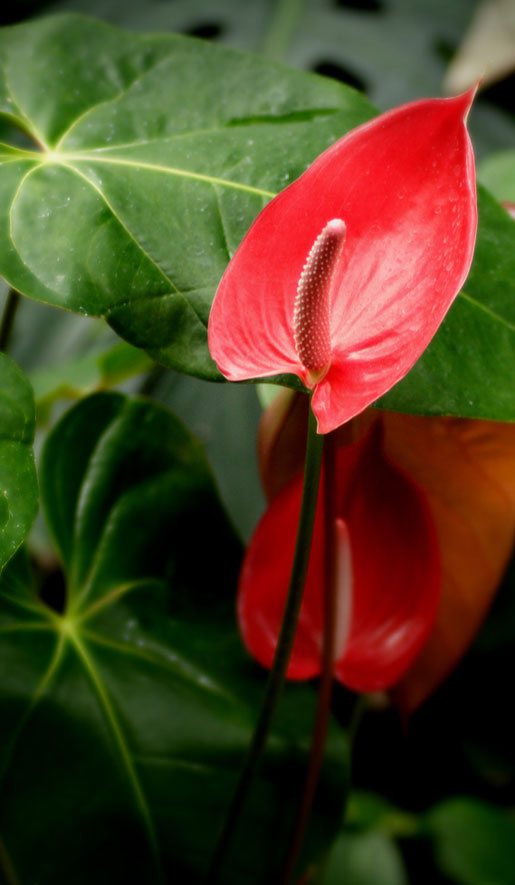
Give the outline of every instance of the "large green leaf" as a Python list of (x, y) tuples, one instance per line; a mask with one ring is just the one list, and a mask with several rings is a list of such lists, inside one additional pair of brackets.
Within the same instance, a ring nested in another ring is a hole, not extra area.
[[(271, 197), (301, 173), (324, 147), (375, 112), (365, 99), (339, 83), (280, 67), (265, 60), (174, 35), (137, 37), (85, 19), (65, 15), (5, 30), (3, 37), (3, 84), (0, 88), (0, 110), (31, 135), (41, 148), (29, 152), (5, 145), (0, 173), (0, 191), (9, 210), (0, 229), (0, 270), (12, 285), (34, 298), (84, 313), (103, 315), (120, 334), (164, 364), (204, 378), (220, 379), (207, 350), (206, 326), (213, 293), (227, 263), (257, 213)], [(403, 386), (381, 402), (386, 407), (411, 411), (515, 419), (515, 396), (506, 368), (513, 359), (513, 277), (506, 281), (505, 254), (513, 250), (515, 230), (485, 196), (476, 270), (482, 281), (459, 298), (427, 354)]]
[[(0, 592), (1, 732), (0, 868), (15, 870), (19, 882), (60, 883), (201, 882), (245, 752), (263, 690), (264, 675), (243, 651), (234, 620), (234, 583), (241, 550), (220, 507), (202, 451), (169, 411), (143, 401), (129, 401), (119, 394), (98, 394), (83, 401), (64, 417), (48, 439), (42, 460), (41, 483), (45, 511), (67, 575), (63, 614), (41, 601), (59, 597), (55, 587), (33, 587), (25, 559), (19, 554), (6, 569)], [(266, 883), (276, 876), (298, 797), (308, 748), (314, 693), (309, 686), (289, 688), (259, 777), (239, 827), (223, 882)], [(340, 731), (333, 731), (308, 851), (309, 859), (317, 860), (338, 828), (345, 789), (346, 746)]]
[[(179, 31), (209, 37), (238, 48), (250, 50), (304, 69), (324, 71), (362, 89), (377, 106), (385, 109), (419, 97), (440, 95), (448, 61), (461, 41), (474, 13), (474, 4), (467, 0), (361, 0), (255, 0), (251, 4), (233, 0), (161, 0), (148, 0), (143, 4), (137, 0), (55, 0), (49, 9), (57, 11), (74, 9), (141, 31)], [(512, 144), (515, 138), (515, 120), (482, 95), (471, 123), (476, 143), (483, 153)]]
[(515, 859), (515, 816), (486, 803), (468, 798), (453, 798), (431, 809), (425, 818), (429, 834), (434, 838), (438, 863), (442, 871), (454, 882), (464, 885), (510, 885), (514, 882)]
[(37, 512), (38, 502), (37, 482), (32, 449), (34, 434), (34, 405), (32, 393), (28, 380), (12, 360), (4, 354), (0, 353), (0, 570), (12, 556), (23, 541), (28, 532)]
[(331, 141), (372, 114), (372, 107), (359, 95), (328, 80), (285, 69), (262, 60), (177, 36), (137, 37), (80, 17), (62, 16), (4, 30), (0, 38), (3, 56), (0, 109), (39, 142), (41, 150), (22, 152), (6, 145), (1, 156), (0, 189), (3, 204), (10, 209), (0, 232), (0, 270), (14, 287), (34, 298), (88, 314), (104, 315), (121, 334), (165, 364), (209, 378), (219, 377), (207, 351), (206, 326), (212, 295), (229, 258), (253, 219), (272, 195), (300, 174), (311, 160)]

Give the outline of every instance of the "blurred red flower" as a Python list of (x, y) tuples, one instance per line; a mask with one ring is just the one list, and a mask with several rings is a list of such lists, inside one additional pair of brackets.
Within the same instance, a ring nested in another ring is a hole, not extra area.
[[(515, 535), (515, 425), (478, 420), (412, 416), (370, 409), (336, 432), (342, 476), (338, 475), (338, 496), (348, 520), (351, 559), (356, 576), (352, 591), (350, 634), (336, 676), (351, 687), (394, 686), (393, 698), (406, 714), (421, 704), (454, 667), (471, 642), (485, 616), (509, 560)], [(251, 652), (267, 665), (262, 651), (259, 655), (248, 638), (268, 629), (267, 643), (273, 643), (277, 615), (268, 598), (270, 580), (284, 603), (284, 546), (296, 523), (291, 500), (302, 467), (308, 398), (284, 390), (262, 417), (259, 442), (259, 460), (264, 489), (272, 503), (250, 544), (240, 586), (240, 621), (244, 638)], [(311, 637), (297, 646), (297, 667), (304, 648), (309, 648), (305, 675), (313, 675), (319, 666), (323, 578), (322, 565), (316, 553), (310, 572), (310, 602), (304, 605), (299, 636)], [(348, 679), (353, 656), (363, 669), (368, 655), (371, 669), (362, 671), (367, 680)], [(373, 637), (370, 627), (380, 614), (385, 620), (379, 642)], [(393, 662), (389, 671), (384, 662), (391, 634)], [(361, 501), (361, 521), (354, 519), (351, 501)], [(438, 561), (441, 586), (439, 601), (435, 588)], [(428, 512), (436, 531), (433, 536), (423, 514)], [(420, 577), (423, 556), (430, 572)], [(282, 578), (269, 578), (275, 567)], [(366, 562), (372, 555), (378, 559), (375, 565)], [(265, 557), (259, 578), (259, 557)], [(362, 606), (367, 617), (357, 620)]]
[[(335, 677), (356, 691), (376, 691), (393, 685), (408, 668), (427, 639), (434, 623), (439, 595), (441, 573), (436, 533), (425, 499), (411, 480), (384, 455), (381, 423), (377, 422), (358, 443), (338, 449), (336, 456), (337, 546), (336, 586), (337, 590)], [(246, 555), (240, 579), (238, 609), (240, 627), (246, 647), (264, 666), (271, 666), (280, 628), (293, 557), (303, 480), (302, 472), (277, 494), (255, 531)], [(325, 577), (325, 537), (334, 528), (326, 524), (325, 509), (319, 497), (307, 577), (294, 646), (287, 674), (289, 678), (305, 679), (316, 675), (321, 671), (324, 615), (323, 592)]]

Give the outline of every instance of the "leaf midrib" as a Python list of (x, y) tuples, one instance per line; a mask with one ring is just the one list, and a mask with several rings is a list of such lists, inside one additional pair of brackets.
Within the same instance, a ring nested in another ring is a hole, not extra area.
[[(64, 153), (56, 155), (53, 163), (44, 158), (23, 176), (12, 202), (11, 211), (25, 181), (30, 174), (48, 165), (61, 166), (74, 172), (90, 185), (101, 198), (112, 215), (139, 249), (154, 265), (176, 294), (184, 297), (189, 307), (193, 306), (184, 293), (180, 290), (157, 263), (143, 248), (136, 237), (108, 200), (103, 190), (73, 163), (95, 163), (141, 169), (203, 182), (215, 188), (215, 195), (217, 187), (226, 187), (248, 193), (268, 200), (274, 198), (277, 193), (231, 180), (161, 165), (118, 158), (99, 157), (86, 152), (70, 154)], [(475, 308), (487, 314), (495, 321), (504, 326), (510, 331), (515, 331), (515, 326), (495, 311), (463, 290), (459, 296), (468, 302)], [(19, 159), (33, 160), (35, 155), (24, 155), (20, 154)], [(223, 217), (217, 200), (221, 223), (223, 228)], [(205, 323), (195, 310), (196, 317), (205, 325)]]
[[(62, 663), (66, 646), (70, 645), (74, 650), (88, 676), (97, 697), (97, 701), (109, 725), (112, 736), (118, 748), (124, 769), (147, 835), (148, 843), (156, 862), (156, 870), (160, 873), (159, 847), (150, 809), (137, 774), (134, 762), (117, 716), (95, 664), (86, 647), (79, 637), (78, 632), (73, 628), (64, 630), (64, 622), (59, 629), (60, 617), (50, 614), (50, 623), (40, 625), (42, 629), (56, 630), (56, 643), (50, 661), (30, 698), (25, 711), (12, 736), (4, 762), (0, 771), (0, 783), (3, 779), (13, 757), (18, 740), (25, 729), (34, 711), (58, 673)], [(36, 625), (20, 625), (20, 629), (34, 629)]]
[(487, 314), (493, 319), (506, 327), (510, 331), (515, 332), (515, 324), (511, 323), (489, 307), (468, 294), (464, 289), (460, 293), (460, 297), (465, 301), (471, 304), (475, 308)]
[[(115, 210), (99, 185), (91, 180), (80, 168), (69, 162), (70, 158), (77, 162), (81, 160), (91, 162), (90, 158), (86, 155), (73, 155), (61, 154), (58, 162), (50, 163), (48, 159), (43, 158), (40, 163), (30, 168), (21, 178), (9, 208), (11, 240), (21, 262), (30, 270), (16, 245), (12, 229), (12, 219), (13, 209), (24, 184), (30, 176), (48, 165), (61, 166), (76, 174), (94, 190), (102, 200), (114, 219), (118, 222), (143, 255), (153, 264), (171, 289), (173, 294), (184, 299), (188, 309), (192, 310), (199, 322), (205, 327), (206, 323), (194, 305), (143, 247), (136, 236)], [(111, 158), (93, 158), (94, 162), (131, 166), (164, 173), (168, 172), (177, 177), (183, 177), (204, 182), (212, 186), (219, 185), (249, 192), (264, 198), (273, 197), (273, 193), (265, 191), (227, 180), (167, 167), (136, 163), (129, 161), (118, 161)], [(217, 199), (217, 203), (222, 229), (224, 225), (219, 203)], [(32, 156), (24, 156), (19, 158), (34, 161)]]
[(97, 695), (97, 700), (107, 719), (119, 750), (132, 790), (146, 830), (149, 844), (155, 859), (157, 869), (160, 870), (159, 851), (157, 836), (154, 826), (150, 809), (137, 774), (132, 757), (116, 713), (112, 705), (102, 680), (90, 655), (76, 632), (71, 632), (70, 637), (71, 643), (82, 662)]
[(122, 158), (115, 158), (95, 155), (87, 152), (78, 152), (57, 154), (59, 161), (56, 165), (60, 164), (62, 157), (62, 165), (72, 166), (74, 162), (84, 162), (115, 165), (162, 173), (206, 183), (213, 186), (225, 187), (241, 191), (264, 198), (270, 199), (276, 196), (276, 192), (267, 191), (262, 188), (257, 187), (240, 182), (170, 166)]

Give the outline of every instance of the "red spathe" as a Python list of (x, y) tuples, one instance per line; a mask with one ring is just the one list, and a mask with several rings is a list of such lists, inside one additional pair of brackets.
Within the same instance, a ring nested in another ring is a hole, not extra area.
[[(395, 467), (383, 454), (381, 426), (378, 422), (362, 441), (337, 451), (337, 516), (346, 523), (350, 550), (352, 578), (349, 588), (339, 588), (340, 592), (350, 592), (350, 628), (344, 646), (335, 662), (335, 677), (348, 687), (358, 691), (374, 691), (390, 687), (404, 674), (427, 640), (435, 621), (441, 581), (441, 572), (437, 538), (425, 497), (404, 473)], [(253, 656), (266, 667), (271, 666), (279, 632), (291, 568), (302, 489), (302, 474), (275, 496), (255, 532), (246, 555), (240, 580), (238, 607), (239, 622), (245, 644)], [(325, 518), (319, 499), (308, 572), (295, 643), (287, 675), (293, 679), (311, 678), (321, 671), (323, 618)]]
[(231, 260), (215, 296), (209, 322), (209, 348), (221, 372), (232, 381), (294, 372), (306, 383), (306, 372), (294, 346), (293, 315), (299, 277), (315, 240), (331, 219), (343, 219), (348, 236), (332, 281), (330, 328), (332, 360), (326, 376), (315, 385), (312, 404), (322, 434), (337, 428), (385, 393), (408, 372), (430, 341), (466, 279), (473, 255), (477, 223), (474, 159), (465, 121), (475, 90), (456, 98), (421, 100), (386, 113), (346, 135), (317, 158), (307, 171), (263, 209)]

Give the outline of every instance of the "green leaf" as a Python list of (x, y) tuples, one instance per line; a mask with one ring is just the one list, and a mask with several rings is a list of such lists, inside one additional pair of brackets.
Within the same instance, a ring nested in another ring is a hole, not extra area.
[(345, 834), (340, 836), (331, 851), (322, 885), (382, 885), (408, 885), (408, 879), (401, 855), (393, 840), (378, 831), (356, 834)]
[(426, 817), (427, 830), (434, 839), (438, 863), (443, 873), (454, 881), (463, 885), (512, 885), (515, 866), (515, 816), (482, 802), (466, 798), (454, 798), (442, 803), (431, 810)]
[[(75, 9), (136, 30), (157, 31), (175, 31), (208, 36), (240, 49), (251, 50), (302, 69), (323, 71), (363, 90), (377, 107), (386, 109), (420, 97), (440, 95), (447, 63), (462, 40), (473, 13), (470, 0), (418, 0), (369, 0), (363, 3), (325, 0), (290, 0), (272, 3), (268, 0), (255, 0), (250, 4), (235, 0), (217, 0), (216, 6), (209, 0), (147, 0), (143, 7), (139, 0), (61, 0), (52, 4), (51, 10)], [(515, 120), (482, 94), (471, 120), (475, 144), (484, 153), (515, 143)]]
[(354, 789), (349, 800), (346, 816), (346, 824), (354, 829), (379, 830), (388, 835), (403, 836), (410, 836), (416, 834), (418, 827), (417, 818), (412, 814), (393, 805), (384, 797), (374, 793)]
[(144, 352), (123, 341), (105, 351), (89, 353), (37, 371), (30, 376), (39, 415), (46, 413), (53, 403), (62, 398), (78, 398), (92, 392), (109, 388), (150, 369), (153, 364)]
[(26, 377), (10, 358), (0, 352), (0, 570), (13, 555), (26, 536), (37, 513), (38, 503), (37, 483), (32, 446), (34, 435), (34, 403), (31, 389)]
[[(72, 363), (74, 359), (78, 359), (105, 351), (120, 343), (114, 332), (100, 319), (83, 317), (64, 310), (49, 308), (45, 304), (23, 297), (17, 306), (16, 317), (9, 343), (9, 354), (22, 368), (33, 384), (35, 375), (58, 365)], [(7, 299), (7, 288), (4, 284), (0, 293), (0, 304), (2, 308)]]
[(0, 194), (9, 211), (0, 230), (0, 270), (13, 286), (31, 297), (85, 314), (104, 315), (120, 334), (162, 363), (207, 378), (220, 378), (207, 350), (206, 327), (212, 296), (229, 258), (253, 220), (273, 194), (299, 175), (325, 146), (374, 113), (364, 98), (334, 82), (283, 68), (259, 59), (178, 36), (138, 37), (76, 16), (62, 16), (4, 30), (0, 38), (3, 51), (3, 111), (34, 137), (41, 150), (23, 151), (6, 146), (0, 171)]
[(515, 223), (482, 187), (478, 189), (479, 225), (474, 260), (466, 285), (436, 336), (410, 373), (389, 393), (377, 402), (380, 407), (411, 413), (456, 415), (464, 417), (511, 421), (515, 420), (515, 388), (513, 384), (513, 367), (515, 363)]
[[(172, 410), (186, 425), (203, 446), (216, 479), (221, 497), (239, 535), (248, 540), (265, 508), (264, 496), (261, 488), (256, 453), (256, 442), (261, 411), (256, 393), (258, 385), (234, 384), (207, 384), (198, 379), (169, 371), (163, 373), (152, 390), (152, 395)], [(281, 391), (276, 385), (274, 390)]]
[[(41, 485), (44, 508), (67, 574), (63, 614), (41, 601), (51, 597), (48, 586), (34, 587), (24, 558), (19, 554), (7, 568), (1, 587), (0, 650), (2, 680), (0, 750), (0, 830), (3, 842), (0, 863), (9, 864), (21, 882), (86, 884), (96, 878), (111, 885), (129, 882), (201, 882), (239, 772), (263, 691), (265, 674), (244, 653), (235, 623), (234, 596), (240, 548), (216, 497), (213, 481), (200, 447), (170, 412), (148, 402), (128, 400), (120, 394), (98, 394), (82, 401), (63, 418), (49, 437), (42, 456)], [(315, 696), (310, 686), (291, 686), (286, 696), (258, 779), (246, 807), (224, 875), (224, 883), (264, 883), (273, 880), (282, 861), (306, 762)], [(306, 859), (318, 861), (340, 824), (346, 780), (346, 743), (334, 727)]]
[(492, 154), (482, 160), (478, 165), (477, 173), (479, 179), (485, 187), (487, 187), (498, 200), (508, 202), (515, 202), (515, 150), (507, 150)]
[[(0, 38), (4, 45), (3, 112), (34, 138), (40, 148), (32, 151), (6, 146), (0, 170), (0, 197), (9, 211), (0, 223), (0, 270), (13, 286), (31, 297), (81, 313), (104, 316), (118, 333), (165, 365), (206, 379), (221, 380), (207, 349), (207, 321), (214, 292), (227, 263), (256, 215), (270, 198), (298, 176), (323, 149), (354, 126), (372, 117), (375, 110), (357, 93), (334, 81), (280, 67), (269, 61), (175, 35), (136, 37), (91, 20), (62, 15), (6, 30)], [(510, 275), (515, 233), (504, 213), (483, 194), (478, 254), (471, 279), (427, 352), (404, 382), (379, 402), (382, 407), (403, 411), (515, 420), (515, 399), (509, 366), (513, 359), (513, 279)]]

